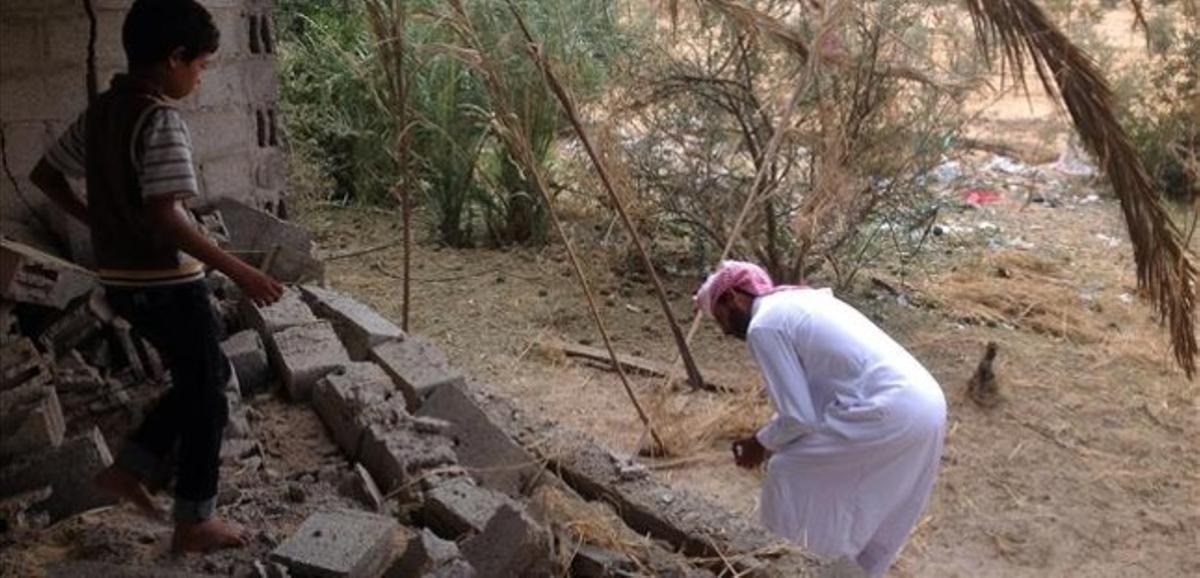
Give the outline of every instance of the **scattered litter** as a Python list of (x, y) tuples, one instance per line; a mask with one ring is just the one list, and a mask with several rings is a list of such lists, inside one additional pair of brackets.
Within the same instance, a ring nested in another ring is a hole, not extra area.
[(1099, 195), (1093, 193), (1088, 195), (1084, 198), (1079, 201), (1078, 204), (1083, 205), (1098, 203), (1100, 199)]
[(1027, 174), (1033, 170), (1029, 166), (1004, 156), (995, 156), (989, 162), (984, 165), (983, 169), (992, 172), (998, 172), (1013, 175), (1022, 175)]
[(971, 206), (978, 207), (996, 203), (1002, 199), (1002, 195), (997, 191), (985, 189), (968, 189), (962, 192), (963, 201)]
[(1121, 294), (1118, 298), (1118, 300), (1125, 304), (1129, 305), (1134, 303), (1135, 299), (1134, 295), (1130, 293), (1126, 292)]
[(1110, 248), (1114, 248), (1120, 245), (1120, 241), (1118, 238), (1114, 237), (1101, 233), (1097, 233), (1095, 236), (1097, 239), (1104, 243), (1106, 247)]
[(984, 221), (977, 224), (976, 227), (977, 230), (985, 232), (992, 231), (998, 231), (999, 227), (993, 223)]
[(1063, 174), (1078, 177), (1090, 177), (1097, 174), (1097, 168), (1090, 161), (1085, 152), (1081, 151), (1072, 140), (1066, 147), (1055, 162), (1050, 165), (1052, 169)]
[(943, 163), (932, 170), (932, 175), (936, 181), (943, 184), (950, 183), (959, 179), (964, 175), (959, 161), (952, 160)]

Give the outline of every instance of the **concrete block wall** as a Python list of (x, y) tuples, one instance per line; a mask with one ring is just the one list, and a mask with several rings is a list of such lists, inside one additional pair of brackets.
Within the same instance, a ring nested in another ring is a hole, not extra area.
[[(89, 244), (78, 239), (83, 230), (70, 228), (26, 178), (44, 151), (87, 105), (88, 48), (91, 24), (87, 9), (88, 2), (95, 14), (95, 55), (93, 63), (100, 92), (106, 89), (112, 76), (126, 67), (121, 41), (121, 26), (132, 0), (0, 0), (0, 127), (3, 131), (4, 174), (0, 174), (0, 233), (57, 252), (86, 264), (90, 259), (80, 254)], [(274, 0), (200, 0), (212, 13), (221, 33), (221, 47), (195, 94), (177, 103), (192, 133), (201, 204), (220, 197), (231, 197), (278, 214), (286, 185), (286, 161), (278, 108), (278, 82), (275, 59)], [(77, 191), (83, 195), (85, 183), (74, 183)]]

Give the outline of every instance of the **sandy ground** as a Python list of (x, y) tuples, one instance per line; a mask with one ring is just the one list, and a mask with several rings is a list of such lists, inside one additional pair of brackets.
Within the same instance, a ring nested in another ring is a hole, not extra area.
[[(1200, 427), (1197, 388), (1170, 364), (1169, 350), (1146, 305), (1137, 300), (1131, 253), (1115, 201), (1097, 198), (1089, 181), (1014, 175), (975, 168), (953, 186), (940, 222), (942, 235), (930, 237), (917, 269), (886, 266), (866, 272), (841, 296), (863, 309), (925, 362), (943, 385), (951, 408), (947, 449), (934, 499), (892, 576), (1188, 576), (1200, 572)], [(460, 363), (524, 406), (585, 432), (619, 452), (634, 453), (644, 432), (615, 375), (566, 360), (535, 344), (546, 337), (601, 345), (560, 246), (502, 251), (437, 249), (422, 243), (414, 254), (412, 330), (433, 337)], [(682, 451), (653, 468), (669, 482), (705, 494), (731, 510), (754, 518), (760, 474), (736, 470), (728, 456), (728, 441), (767, 410), (754, 368), (740, 342), (719, 336), (711, 323), (703, 324), (693, 349), (709, 379), (746, 392), (728, 397), (663, 389), (661, 379), (635, 378), (635, 392)], [(674, 347), (648, 283), (614, 276), (610, 264), (621, 261), (619, 249), (596, 242), (601, 234), (577, 220), (573, 233), (581, 241), (606, 322), (620, 351), (670, 360)], [(310, 205), (300, 215), (329, 256), (390, 243), (399, 237), (395, 214)], [(330, 284), (360, 297), (393, 318), (400, 319), (400, 249), (393, 247), (329, 263)], [(1000, 344), (997, 371), (1005, 401), (995, 410), (983, 410), (965, 398), (964, 389), (988, 340)], [(667, 278), (676, 317), (687, 320), (696, 277)], [(962, 208), (953, 191), (982, 187), (1000, 192), (1000, 202), (978, 209)], [(868, 281), (873, 276), (902, 289), (907, 305)], [(1057, 206), (1028, 202), (1035, 192)]]

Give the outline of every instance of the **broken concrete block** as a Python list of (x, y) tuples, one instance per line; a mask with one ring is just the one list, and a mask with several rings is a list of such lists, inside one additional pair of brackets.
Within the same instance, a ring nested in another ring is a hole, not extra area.
[(503, 506), (515, 506), (515, 502), (503, 494), (477, 485), (468, 477), (457, 477), (444, 481), (426, 492), (424, 510), (425, 522), (444, 536), (459, 536), (482, 532), (488, 523)]
[(299, 251), (287, 246), (281, 246), (270, 251), (270, 261), (266, 270), (268, 275), (284, 283), (294, 284), (311, 283), (325, 283), (325, 264), (308, 253)]
[(502, 505), (487, 523), (482, 532), (466, 540), (462, 545), (463, 555), (481, 576), (514, 576), (529, 577), (554, 575), (551, 563), (553, 555), (549, 532), (521, 510), (511, 505)]
[(9, 389), (25, 384), (45, 384), (51, 379), (51, 373), (46, 362), (31, 340), (27, 338), (23, 338), (0, 347), (0, 390)]
[(418, 335), (408, 335), (401, 341), (392, 341), (383, 343), (372, 348), (371, 359), (381, 365), (405, 395), (410, 411), (419, 407), (423, 399), (438, 386), (449, 383), (458, 384), (463, 383), (463, 377), (460, 372), (450, 367), (444, 353), (428, 340)]
[(314, 323), (292, 327), (275, 334), (271, 337), (272, 347), (271, 356), (275, 364), (276, 371), (280, 376), (291, 398), (295, 401), (306, 401), (310, 399), (313, 386), (320, 379), (332, 371), (349, 363), (349, 356), (329, 323), (323, 321)]
[(0, 458), (8, 458), (36, 451), (47, 450), (59, 446), (62, 442), (65, 431), (65, 423), (57, 394), (53, 387), (28, 385), (0, 392)]
[(132, 327), (129, 322), (121, 318), (115, 318), (112, 324), (115, 340), (123, 354), (125, 360), (132, 372), (134, 379), (140, 381), (145, 379), (147, 374), (132, 333)]
[(50, 485), (54, 493), (46, 502), (35, 506), (36, 510), (48, 512), (51, 523), (86, 510), (114, 503), (114, 499), (94, 486), (91, 479), (103, 469), (112, 463), (112, 457), (99, 429), (93, 428), (87, 432), (67, 440), (57, 448), (21, 459), (0, 471), (0, 495), (8, 495)]
[(339, 489), (342, 495), (357, 500), (372, 511), (378, 512), (382, 511), (385, 501), (382, 493), (368, 471), (359, 463), (355, 463), (353, 468), (346, 476), (342, 482)]
[(464, 560), (454, 560), (444, 565), (439, 567), (421, 576), (423, 578), (473, 578), (480, 576), (470, 564)]
[(83, 391), (90, 391), (97, 390), (104, 386), (104, 380), (97, 369), (88, 364), (77, 350), (71, 350), (58, 358), (53, 369), (54, 382), (56, 389), (64, 392)]
[(220, 198), (213, 205), (220, 212), (229, 236), (230, 247), (236, 250), (267, 251), (277, 245), (305, 254), (310, 254), (313, 248), (311, 234), (303, 228), (281, 220), (273, 215), (231, 198)]
[(445, 437), (418, 434), (410, 429), (393, 429), (385, 426), (371, 425), (364, 433), (360, 460), (385, 493), (390, 493), (401, 487), (408, 487), (423, 471), (456, 463), (451, 441)]
[(376, 363), (352, 362), (331, 372), (318, 381), (313, 391), (312, 404), (316, 412), (325, 424), (335, 442), (351, 460), (359, 460), (364, 432), (369, 425), (375, 424), (398, 427), (401, 421), (408, 417), (403, 398), (395, 389), (386, 373)]
[(270, 376), (270, 370), (266, 348), (259, 334), (253, 330), (246, 330), (233, 335), (221, 343), (222, 350), (233, 366), (243, 395), (248, 395), (265, 390)]
[(20, 335), (17, 317), (15, 313), (16, 303), (5, 300), (0, 300), (0, 346), (6, 345), (19, 339)]
[(451, 541), (441, 539), (427, 528), (422, 528), (419, 533), (408, 540), (405, 552), (396, 561), (388, 571), (387, 576), (402, 577), (421, 576), (461, 558), (461, 554), (456, 543)]
[(96, 284), (96, 277), (85, 269), (21, 243), (4, 239), (0, 243), (0, 296), (15, 302), (28, 303), (62, 309), (75, 299), (91, 291)]
[(55, 355), (61, 354), (84, 343), (99, 333), (103, 326), (103, 322), (95, 316), (85, 300), (80, 300), (73, 304), (54, 321), (42, 331), (38, 338), (38, 342), (42, 345), (42, 349)]
[(293, 575), (320, 578), (376, 578), (388, 567), (395, 555), (395, 543), (393, 537), (400, 525), (391, 517), (346, 509), (319, 510), (307, 518), (296, 532), (270, 554), (270, 559), (286, 566)]
[(307, 284), (301, 288), (306, 301), (317, 315), (331, 321), (353, 359), (364, 360), (369, 356), (371, 347), (385, 342), (402, 339), (405, 335), (400, 328), (369, 307), (346, 295), (330, 290)]
[(489, 420), (486, 414), (457, 384), (445, 384), (436, 388), (417, 413), (421, 416), (437, 418), (450, 422), (452, 426), (445, 434), (456, 441), (455, 450), (459, 463), (471, 470), (475, 478), (483, 485), (515, 497), (522, 494), (531, 480), (540, 473), (536, 460)]
[(288, 328), (314, 323), (318, 320), (311, 310), (302, 300), (299, 292), (288, 288), (277, 302), (260, 308), (244, 298), (241, 303), (242, 320), (245, 327), (256, 330), (266, 340), (271, 335)]

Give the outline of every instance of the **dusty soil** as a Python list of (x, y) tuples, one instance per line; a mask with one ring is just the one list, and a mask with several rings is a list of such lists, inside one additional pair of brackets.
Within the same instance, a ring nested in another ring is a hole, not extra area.
[[(939, 227), (912, 265), (902, 269), (891, 260), (865, 272), (841, 296), (864, 310), (926, 363), (942, 384), (951, 407), (947, 449), (933, 501), (892, 576), (1185, 576), (1200, 573), (1200, 407), (1197, 387), (1171, 365), (1168, 346), (1145, 303), (1138, 300), (1131, 251), (1115, 201), (1096, 197), (1096, 183), (1042, 171), (1018, 176), (980, 166), (988, 159), (964, 160), (965, 177), (948, 185)], [(526, 407), (585, 432), (618, 452), (635, 453), (644, 433), (615, 375), (567, 360), (537, 344), (546, 337), (601, 345), (561, 246), (506, 250), (452, 250), (421, 243), (414, 252), (411, 330), (433, 337), (462, 365)], [(685, 385), (665, 390), (661, 379), (635, 378), (635, 392), (667, 435), (676, 455), (652, 466), (665, 480), (708, 496), (733, 511), (754, 518), (760, 474), (736, 470), (727, 452), (729, 438), (749, 431), (768, 410), (754, 368), (741, 343), (718, 335), (711, 322), (703, 324), (692, 346), (706, 377), (743, 393), (720, 395), (690, 392)], [(400, 248), (393, 246), (348, 258), (339, 256), (396, 242), (400, 221), (394, 213), (311, 204), (298, 211), (328, 256), (330, 285), (356, 295), (398, 321), (401, 309)], [(580, 214), (572, 219), (606, 323), (619, 351), (670, 361), (675, 348), (645, 277), (624, 267), (626, 255), (611, 237), (604, 244), (605, 221)], [(1005, 401), (992, 411), (978, 408), (963, 391), (988, 340), (1001, 346), (997, 371)], [(690, 320), (689, 295), (700, 280), (695, 274), (666, 277), (676, 317)], [(960, 194), (973, 187), (999, 192), (999, 203), (967, 209)], [(680, 267), (676, 258), (663, 254), (660, 269)]]

